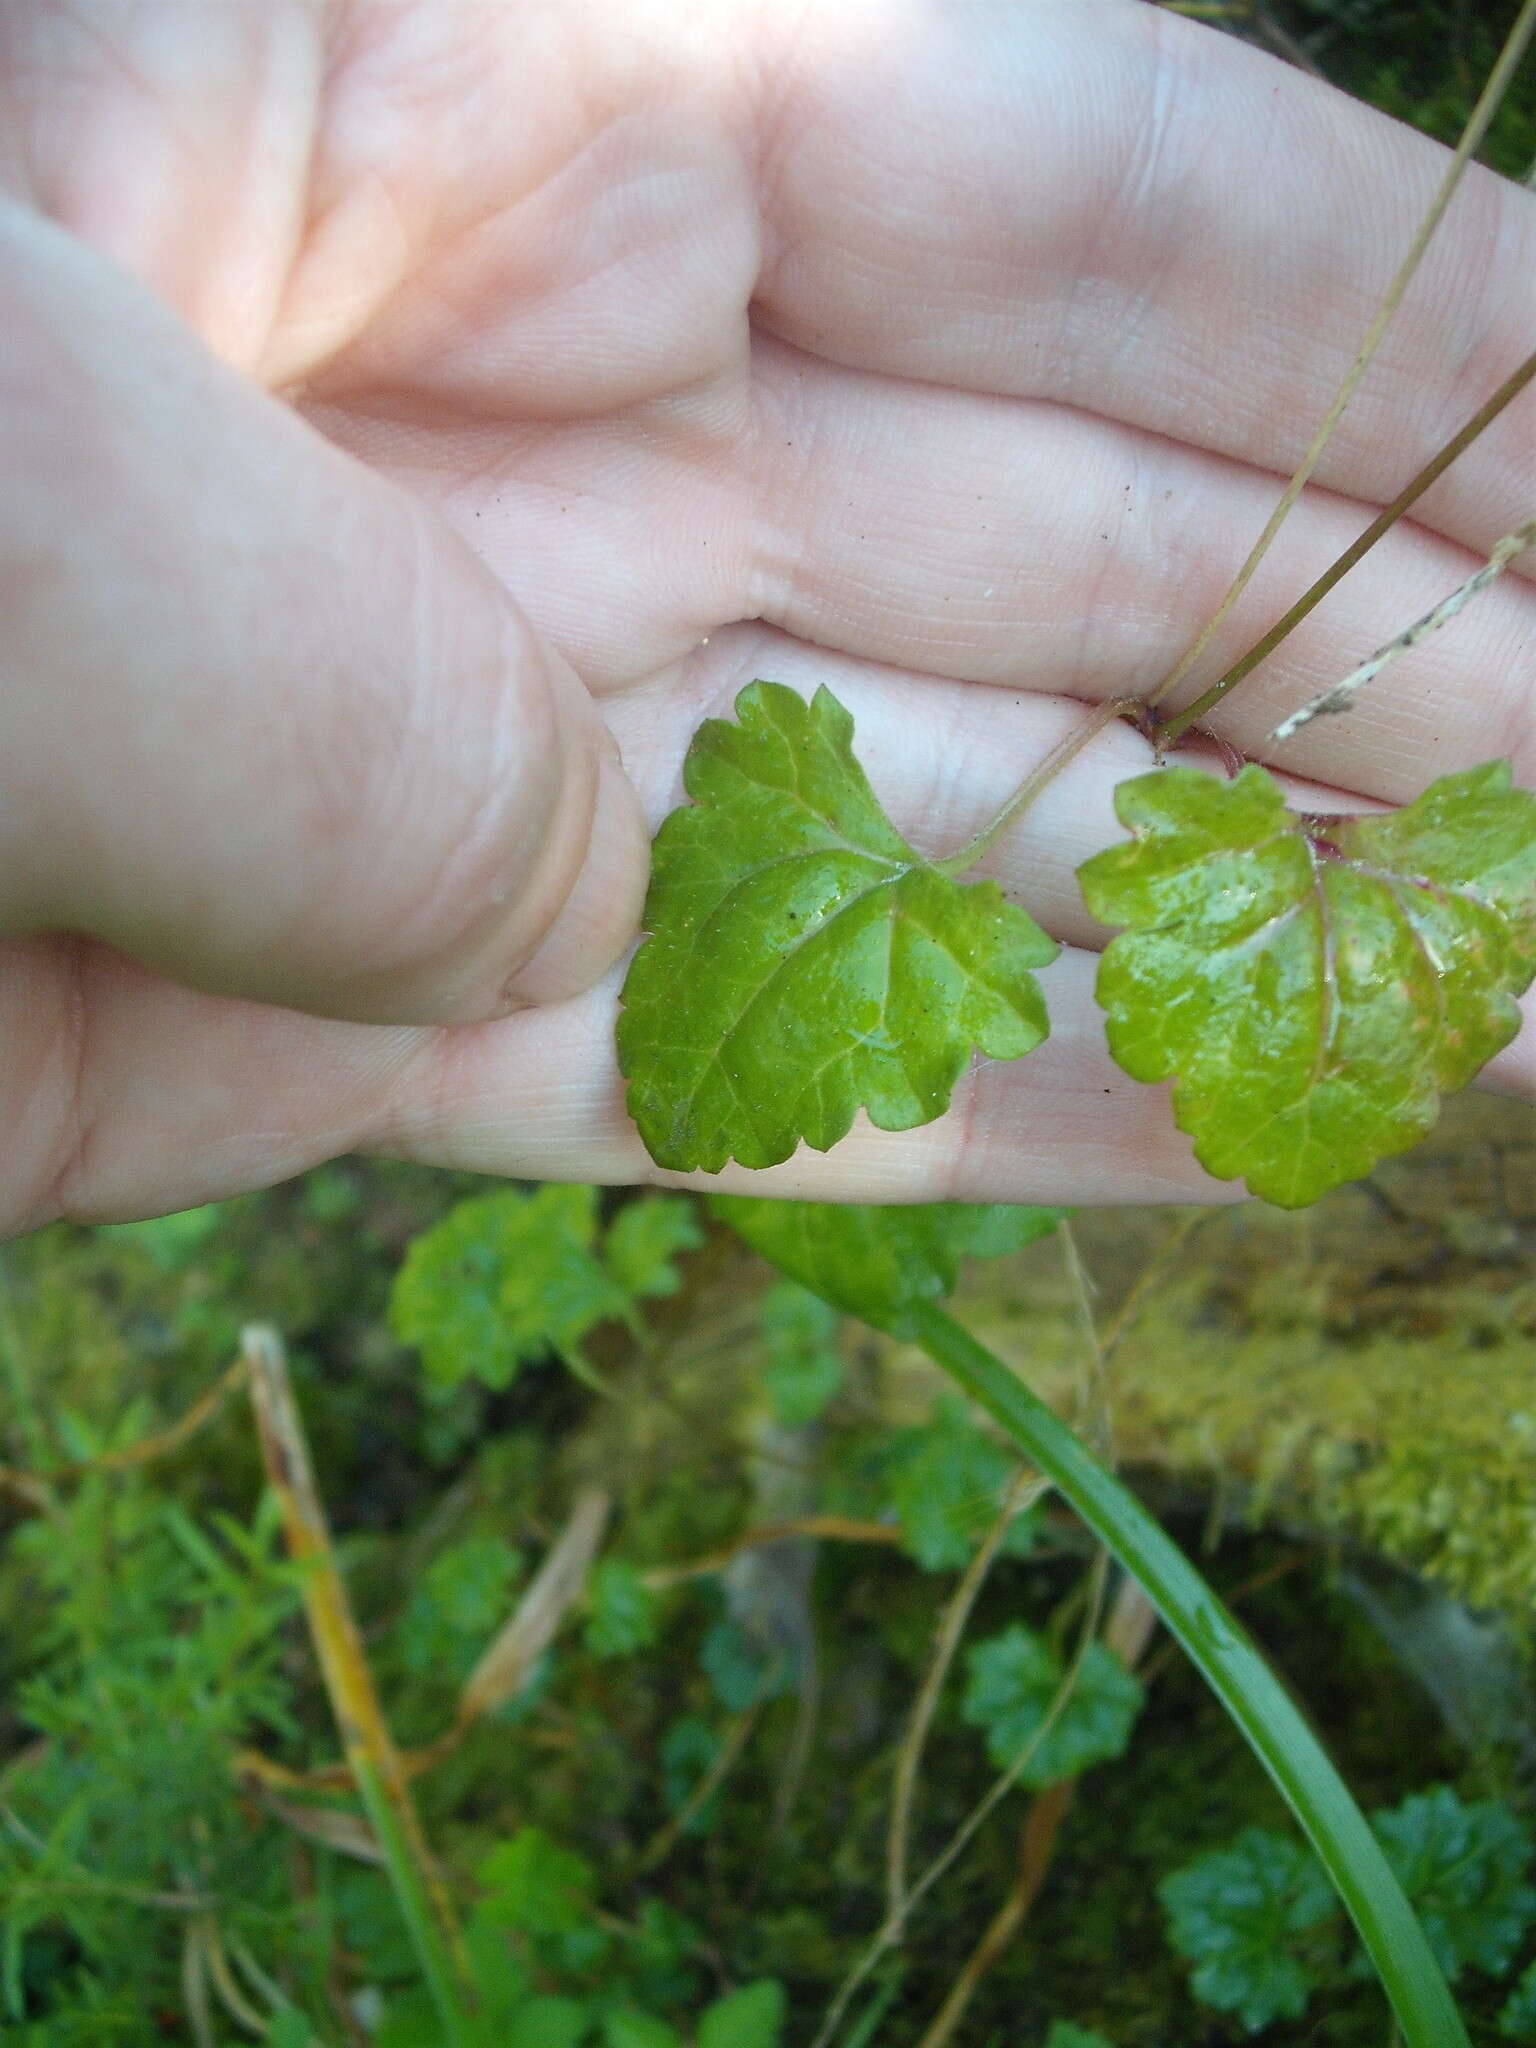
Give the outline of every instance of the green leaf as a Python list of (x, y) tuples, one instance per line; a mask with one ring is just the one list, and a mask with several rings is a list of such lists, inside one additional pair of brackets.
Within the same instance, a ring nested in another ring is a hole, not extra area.
[(887, 1329), (898, 1328), (906, 1311), (919, 1301), (943, 1299), (952, 1292), (965, 1256), (995, 1257), (1016, 1250), (1050, 1232), (1066, 1212), (1055, 1208), (950, 1203), (902, 1206), (839, 1205), (718, 1196), (709, 1198), (709, 1209), (773, 1265), (843, 1312)]
[(1052, 2024), (1043, 2048), (1113, 2048), (1113, 2044), (1102, 2034), (1080, 2028), (1068, 2022), (1058, 2021)]
[(697, 2029), (696, 2048), (778, 2048), (785, 2014), (785, 1991), (776, 1979), (763, 1979), (743, 1986), (712, 2003), (702, 2015)]
[(726, 1619), (714, 1625), (706, 1634), (701, 1645), (700, 1662), (722, 1704), (731, 1712), (742, 1713), (762, 1700), (776, 1696), (789, 1689), (793, 1676), (790, 1660), (786, 1654), (773, 1655), (769, 1649), (754, 1642), (734, 1620)]
[(663, 1899), (648, 1896), (642, 1900), (624, 1944), (626, 1971), (633, 1994), (641, 2004), (667, 2007), (685, 2004), (694, 1997), (698, 1984), (697, 1958), (706, 1945), (699, 1927)]
[(776, 1419), (787, 1427), (802, 1427), (815, 1422), (842, 1387), (843, 1362), (837, 1346), (839, 1313), (817, 1295), (793, 1281), (783, 1280), (768, 1290), (759, 1312), (767, 1356), (764, 1380)]
[(666, 1168), (717, 1171), (731, 1158), (756, 1169), (786, 1160), (802, 1141), (824, 1152), (844, 1136), (861, 1106), (879, 1129), (906, 1130), (940, 1116), (973, 1050), (1006, 1060), (1030, 1052), (1048, 1033), (1045, 1005), (1030, 970), (1052, 961), (1058, 947), (991, 882), (959, 884), (910, 848), (889, 823), (852, 751), (852, 718), (825, 688), (808, 704), (786, 687), (758, 680), (736, 698), (737, 723), (711, 719), (696, 732), (683, 772), (690, 804), (671, 813), (657, 835), (643, 941), (624, 983), (617, 1043), (631, 1114), (652, 1157)]
[[(676, 1816), (686, 1808), (705, 1778), (718, 1762), (722, 1746), (719, 1736), (709, 1723), (697, 1716), (685, 1715), (673, 1722), (662, 1739), (660, 1753), (663, 1771), (663, 1800), (669, 1815)], [(693, 1835), (708, 1833), (719, 1819), (719, 1794), (712, 1794), (684, 1825), (683, 1833)]]
[(498, 1844), (479, 1865), (476, 1875), (483, 1894), (479, 1910), (487, 1923), (535, 1936), (567, 1934), (584, 1928), (592, 1918), (596, 1887), (596, 1875), (584, 1858), (554, 1842), (543, 1830), (529, 1825), (508, 1841)]
[(532, 1993), (532, 1982), (526, 1967), (513, 1948), (507, 1925), (478, 1905), (465, 1925), (464, 1940), (477, 2000), (477, 2018), (486, 2030), (493, 2024), (508, 2025)]
[(514, 2034), (500, 2033), (486, 2043), (486, 2048), (507, 2048), (510, 2041), (515, 2040), (518, 2048), (577, 2048), (587, 2038), (591, 2023), (589, 2008), (584, 2002), (567, 1996), (545, 1994), (531, 1997), (516, 2013)]
[(969, 1678), (962, 1706), (965, 1721), (986, 1731), (989, 1758), (1000, 1769), (1008, 1769), (1028, 1746), (1034, 1745), (1019, 1778), (1023, 1785), (1036, 1789), (1070, 1778), (1123, 1753), (1143, 1701), (1143, 1686), (1102, 1643), (1090, 1643), (1078, 1666), (1070, 1694), (1044, 1734), (1039, 1733), (1065, 1679), (1066, 1666), (1043, 1637), (1019, 1622), (974, 1646), (967, 1655)]
[(1158, 1887), (1174, 1948), (1194, 1965), (1191, 1983), (1195, 1995), (1214, 2009), (1233, 2013), (1254, 2033), (1279, 2018), (1300, 2018), (1316, 1985), (1316, 1963), (1326, 1952), (1318, 1937), (1338, 1915), (1337, 1901), (1321, 1865), (1309, 1851), (1285, 1836), (1250, 1827), (1228, 1847), (1205, 1854), (1173, 1873)]
[(268, 2023), (264, 2037), (265, 2048), (314, 2048), (316, 2033), (304, 2015), (295, 2008), (289, 2007), (277, 2012)]
[(389, 1317), (397, 1335), (420, 1350), (429, 1374), (447, 1385), (471, 1376), (496, 1389), (508, 1387), (522, 1365), (552, 1351), (569, 1358), (596, 1323), (624, 1313), (630, 1298), (595, 1255), (597, 1190), (589, 1186), (547, 1185), (533, 1192), (508, 1190), (460, 1203), (438, 1224), (411, 1243), (393, 1289)]
[(681, 2038), (675, 2029), (666, 2021), (632, 2008), (614, 2008), (603, 2015), (602, 2030), (603, 2048), (683, 2048)]
[(1507, 1969), (1536, 1915), (1536, 1892), (1527, 1880), (1533, 1855), (1532, 1834), (1507, 1808), (1495, 1800), (1465, 1804), (1451, 1787), (1442, 1785), (1405, 1799), (1397, 1808), (1372, 1815), (1372, 1823), (1390, 1864), (1415, 1908), (1442, 1969), (1452, 1983), (1469, 1966), (1497, 1975)]
[(1532, 1962), (1525, 1970), (1513, 1991), (1500, 2010), (1497, 2027), (1502, 2037), (1525, 2043), (1536, 2043), (1536, 1962)]
[(1505, 761), (1442, 778), (1406, 808), (1376, 817), (1308, 817), (1287, 810), (1278, 782), (1252, 764), (1227, 783), (1189, 767), (1158, 771), (1119, 785), (1115, 809), (1135, 838), (1092, 858), (1077, 871), (1090, 913), (1127, 930), (1104, 951), (1097, 984), (1114, 1059), (1138, 1081), (1174, 1080), (1173, 1111), (1202, 1165), (1217, 1178), (1244, 1177), (1252, 1192), (1284, 1207), (1301, 1206), (1416, 1142), (1436, 1119), (1441, 1094), (1464, 1086), (1519, 1028), (1515, 999), (1536, 975), (1536, 797), (1512, 787)]
[[(968, 1403), (952, 1393), (937, 1401), (933, 1420), (926, 1427), (901, 1429), (890, 1433), (882, 1460), (887, 1487), (907, 1552), (928, 1571), (963, 1568), (1001, 1508), (1002, 1496), (1018, 1467), (1009, 1453), (976, 1426)], [(1007, 1547), (1013, 1555), (1026, 1554), (1033, 1544), (1037, 1521), (1021, 1515), (1010, 1528)]]
[(523, 1556), (499, 1536), (472, 1536), (446, 1548), (433, 1560), (414, 1589), (397, 1626), (397, 1640), (402, 1664), (413, 1674), (435, 1673), (451, 1684), (463, 1679), (488, 1640), (509, 1614), (513, 1588), (525, 1569)]
[(588, 1611), (584, 1634), (585, 1645), (596, 1656), (606, 1658), (625, 1656), (654, 1643), (657, 1637), (656, 1598), (637, 1569), (623, 1559), (603, 1559), (592, 1572), (587, 1591)]
[(619, 1212), (606, 1233), (603, 1249), (605, 1259), (617, 1283), (635, 1298), (665, 1297), (676, 1292), (681, 1282), (675, 1260), (680, 1253), (698, 1248), (704, 1242), (694, 1203), (689, 1198), (650, 1194), (628, 1202)]

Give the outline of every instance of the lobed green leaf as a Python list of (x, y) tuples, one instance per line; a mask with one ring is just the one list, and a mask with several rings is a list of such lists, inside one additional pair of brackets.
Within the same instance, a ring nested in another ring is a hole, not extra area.
[(797, 1282), (785, 1278), (765, 1294), (759, 1317), (767, 1356), (764, 1381), (776, 1420), (787, 1427), (803, 1427), (816, 1421), (840, 1390), (843, 1382), (843, 1363), (836, 1341), (841, 1318), (833, 1307)]
[(786, 2000), (783, 1986), (775, 1979), (761, 1979), (742, 1986), (711, 2004), (700, 2017), (696, 2039), (698, 2048), (778, 2048), (785, 2016)]
[(626, 1560), (612, 1557), (599, 1562), (590, 1577), (587, 1590), (588, 1613), (583, 1637), (587, 1648), (599, 1658), (618, 1658), (654, 1644), (659, 1632), (656, 1597), (637, 1568)]
[(1070, 1778), (1123, 1753), (1145, 1697), (1141, 1683), (1103, 1643), (1091, 1642), (1077, 1665), (1068, 1694), (1053, 1719), (1048, 1718), (1068, 1672), (1057, 1652), (1040, 1634), (1017, 1622), (967, 1652), (968, 1682), (962, 1706), (963, 1718), (986, 1732), (988, 1755), (999, 1769), (1007, 1770), (1029, 1749), (1018, 1782), (1036, 1789)]
[(802, 1141), (824, 1152), (846, 1135), (859, 1108), (882, 1130), (907, 1130), (941, 1115), (973, 1050), (1001, 1060), (1024, 1056), (1048, 1035), (1045, 1005), (1031, 971), (1056, 957), (1057, 945), (991, 881), (962, 885), (912, 850), (890, 824), (852, 751), (853, 719), (825, 688), (808, 704), (785, 686), (758, 680), (736, 698), (736, 722), (708, 720), (695, 735), (683, 772), (689, 803), (667, 817), (656, 838), (643, 941), (624, 981), (617, 1044), (631, 1114), (653, 1159), (669, 1169), (718, 1171), (729, 1159), (757, 1169), (786, 1160)]
[(1427, 1937), (1448, 1980), (1454, 1982), (1466, 1966), (1498, 1975), (1508, 1968), (1536, 1916), (1536, 1892), (1528, 1881), (1535, 1847), (1529, 1830), (1504, 1804), (1491, 1800), (1465, 1803), (1451, 1786), (1440, 1785), (1405, 1799), (1397, 1808), (1371, 1816), (1388, 1860), (1418, 1914)]
[(1466, 1084), (1519, 1029), (1518, 997), (1536, 974), (1536, 797), (1512, 787), (1505, 761), (1439, 779), (1412, 804), (1380, 816), (1306, 817), (1288, 810), (1275, 778), (1251, 764), (1229, 783), (1188, 767), (1157, 771), (1119, 786), (1115, 809), (1134, 838), (1089, 860), (1077, 872), (1091, 914), (1127, 930), (1107, 947), (1097, 978), (1112, 1054), (1128, 1075), (1150, 1083), (1174, 1079), (1173, 1110), (1203, 1166), (1218, 1178), (1244, 1177), (1251, 1191), (1283, 1207), (1301, 1206), (1416, 1142), (1436, 1119), (1441, 1096)]
[(1192, 1990), (1207, 2006), (1236, 2014), (1249, 2031), (1257, 2032), (1278, 2018), (1300, 2018), (1316, 1986), (1320, 1934), (1338, 1919), (1338, 1902), (1320, 1861), (1308, 1850), (1284, 1835), (1249, 1827), (1227, 1847), (1203, 1854), (1171, 1875), (1157, 1889), (1168, 1919), (1171, 1945), (1193, 1965)]
[(709, 1208), (767, 1261), (838, 1309), (882, 1328), (892, 1329), (915, 1302), (944, 1299), (954, 1290), (963, 1258), (1003, 1256), (1047, 1235), (1067, 1212), (1053, 1208), (953, 1203), (879, 1206), (807, 1203), (723, 1196), (709, 1198)]
[[(966, 1565), (1000, 1510), (1004, 1494), (1018, 1469), (1017, 1461), (995, 1439), (979, 1428), (967, 1401), (953, 1393), (939, 1398), (929, 1424), (890, 1432), (881, 1461), (891, 1506), (902, 1531), (904, 1549), (924, 1568), (931, 1571), (959, 1569)], [(1028, 1555), (1040, 1526), (1036, 1515), (1024, 1514), (1012, 1523), (1003, 1547), (1010, 1556)]]
[(684, 1197), (648, 1194), (626, 1203), (599, 1239), (598, 1190), (590, 1185), (549, 1184), (530, 1191), (508, 1189), (462, 1202), (410, 1244), (391, 1293), (390, 1320), (396, 1335), (419, 1350), (431, 1378), (449, 1387), (472, 1377), (494, 1389), (507, 1388), (523, 1366), (553, 1352), (581, 1371), (581, 1343), (600, 1322), (632, 1316), (638, 1300), (673, 1293), (680, 1283), (675, 1258), (702, 1240), (692, 1201)]

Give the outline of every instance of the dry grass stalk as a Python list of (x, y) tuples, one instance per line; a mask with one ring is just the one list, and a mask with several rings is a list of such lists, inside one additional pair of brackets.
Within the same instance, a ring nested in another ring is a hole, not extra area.
[(1415, 648), (1452, 621), (1471, 600), (1489, 587), (1517, 557), (1536, 544), (1536, 519), (1532, 519), (1498, 542), (1484, 566), (1432, 609), (1399, 633), (1343, 678), (1284, 719), (1269, 736), (1270, 745), (1283, 743), (1319, 716), (1337, 714), (1349, 710), (1357, 693), (1396, 659)]

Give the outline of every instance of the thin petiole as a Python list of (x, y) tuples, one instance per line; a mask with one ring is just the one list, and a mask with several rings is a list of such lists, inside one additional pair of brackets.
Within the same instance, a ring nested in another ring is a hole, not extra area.
[(1498, 543), (1485, 565), (1453, 592), (1335, 684), (1290, 714), (1268, 737), (1271, 744), (1281, 744), (1320, 715), (1341, 713), (1350, 707), (1356, 694), (1394, 660), (1416, 647), (1447, 624), (1479, 593), (1491, 585), (1518, 556), (1536, 544), (1536, 519), (1527, 522)]
[(995, 816), (970, 840), (955, 853), (934, 864), (939, 872), (952, 880), (959, 877), (977, 864), (1000, 838), (1020, 818), (1044, 790), (1098, 735), (1120, 718), (1143, 709), (1140, 699), (1121, 697), (1096, 707), (1083, 722), (1071, 729), (1026, 778)]
[(1161, 748), (1169, 746), (1260, 665), (1466, 449), (1536, 376), (1536, 354), (1534, 350), (1360, 535), (1268, 631), (1191, 704), (1159, 725), (1156, 733)]

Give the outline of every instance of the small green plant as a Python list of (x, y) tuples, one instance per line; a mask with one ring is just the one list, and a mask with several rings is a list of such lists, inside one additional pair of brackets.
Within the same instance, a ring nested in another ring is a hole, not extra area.
[(1068, 1666), (1041, 1634), (1016, 1622), (994, 1636), (976, 1643), (967, 1653), (968, 1681), (962, 1708), (965, 1719), (984, 1731), (990, 1760), (1001, 1770), (1017, 1769), (1020, 1784), (1035, 1789), (1080, 1776), (1083, 1772), (1124, 1752), (1143, 1702), (1143, 1687), (1112, 1652), (1096, 1640), (1087, 1644), (1069, 1680)]
[(667, 1296), (678, 1287), (677, 1256), (700, 1242), (690, 1204), (681, 1199), (650, 1195), (625, 1207), (605, 1231), (599, 1229), (596, 1188), (551, 1184), (530, 1192), (509, 1190), (466, 1201), (414, 1242), (395, 1282), (390, 1311), (396, 1334), (419, 1350), (428, 1373), (444, 1387), (473, 1379), (497, 1391), (508, 1387), (524, 1365), (554, 1353), (579, 1374), (590, 1372), (581, 1346), (595, 1328), (614, 1319), (635, 1325), (641, 1301)]
[[(1173, 1946), (1192, 1966), (1191, 1987), (1204, 2004), (1235, 2016), (1254, 2034), (1281, 2018), (1301, 2018), (1317, 1993), (1342, 1985), (1357, 1967), (1336, 1898), (1317, 1859), (1290, 1837), (1251, 1827), (1225, 1846), (1205, 1853), (1166, 1878), (1159, 1889)], [(1421, 1922), (1447, 1979), (1455, 1983), (1468, 1968), (1501, 1978), (1509, 1969), (1536, 1917), (1536, 1892), (1529, 1880), (1536, 1843), (1524, 1824), (1499, 1801), (1463, 1802), (1450, 1786), (1440, 1784), (1372, 1817), (1374, 1831)], [(1524, 2024), (1524, 1983), (1504, 2007), (1505, 2032)]]
[[(695, 1979), (688, 1966), (701, 1944), (696, 1927), (647, 1900), (633, 1923), (606, 1921), (598, 1915), (599, 1876), (588, 1860), (530, 1826), (489, 1852), (475, 1873), (480, 1897), (464, 1929), (476, 2008), (467, 2038), (472, 2047), (599, 2048), (780, 2048), (785, 2006), (783, 1986), (766, 1977), (696, 2005), (696, 2017), (681, 2024), (656, 2007), (655, 1993), (679, 1990), (688, 1998)], [(439, 2048), (438, 2016), (424, 1992), (413, 1990), (392, 2001), (376, 2037), (381, 2048)]]

